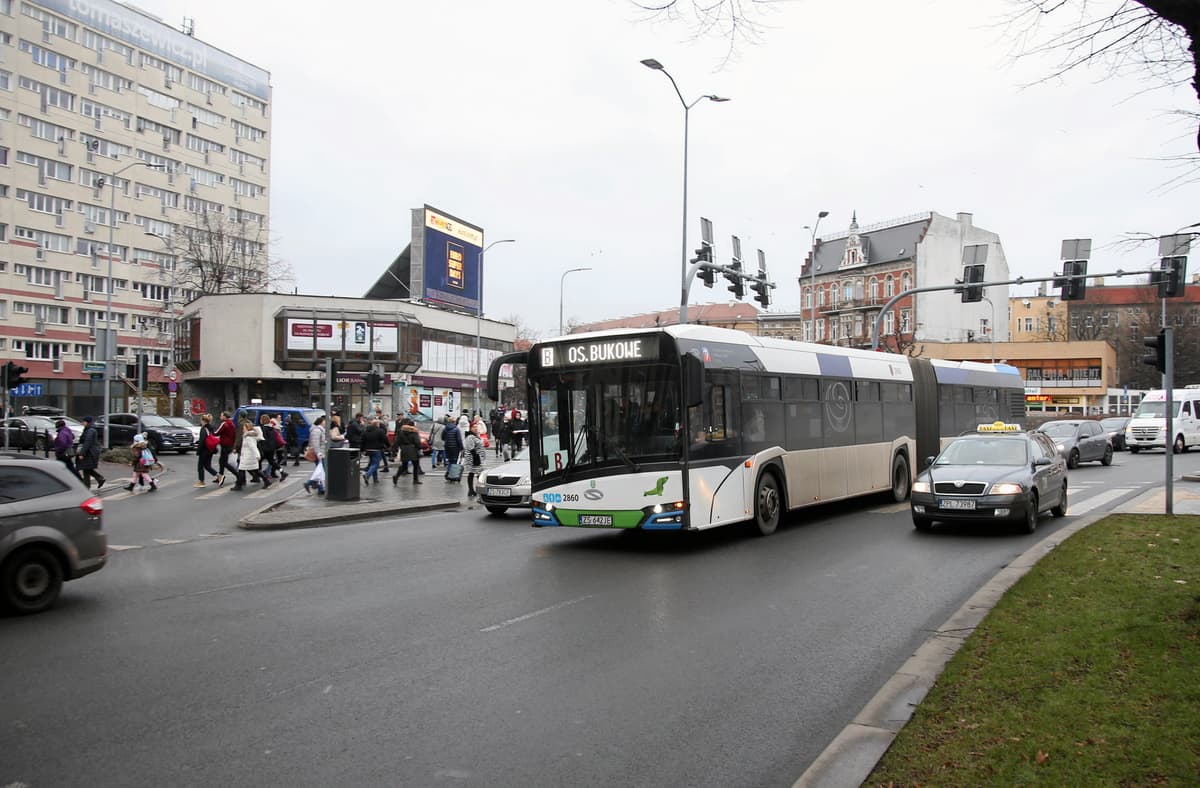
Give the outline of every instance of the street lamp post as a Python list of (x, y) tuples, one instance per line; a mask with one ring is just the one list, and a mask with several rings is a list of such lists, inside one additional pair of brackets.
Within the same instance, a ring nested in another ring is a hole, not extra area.
[(480, 398), (481, 382), (481, 329), (482, 295), (484, 260), (487, 251), (494, 246), (503, 243), (513, 243), (516, 239), (502, 239), (490, 243), (481, 250), (479, 258), (479, 272), (477, 278), (477, 291), (476, 340), (476, 356), (475, 360), (476, 372), (476, 383), (474, 397), (475, 413), (479, 415), (481, 404)]
[(560, 309), (559, 336), (563, 336), (563, 303), (565, 278), (567, 274), (574, 272), (594, 270), (589, 267), (580, 267), (565, 270), (560, 278)]
[(810, 341), (817, 342), (816, 322), (817, 308), (817, 301), (815, 285), (816, 261), (816, 239), (817, 229), (821, 220), (828, 216), (829, 212), (823, 210), (818, 213), (816, 221), (810, 228), (811, 232), (810, 247), (811, 251), (810, 264), (810, 288), (811, 310), (811, 330)]
[[(111, 378), (114, 371), (116, 343), (112, 333), (113, 262), (114, 230), (116, 221), (115, 206), (116, 180), (120, 174), (136, 166), (145, 166), (154, 169), (162, 169), (162, 165), (155, 165), (142, 161), (135, 161), (107, 176), (112, 180), (108, 184), (110, 188), (110, 207), (107, 255), (108, 259), (106, 288), (107, 292), (105, 319), (105, 346), (104, 350), (105, 360), (103, 416), (105, 414), (103, 440), (105, 448), (110, 446), (110, 431), (108, 413), (111, 407)], [(101, 181), (100, 186), (106, 185)]]
[[(167, 290), (168, 299), (167, 308), (170, 328), (169, 335), (167, 371), (168, 371), (168, 389), (175, 381), (171, 376), (175, 370), (175, 346), (177, 323), (174, 307), (174, 285), (168, 281)], [(147, 230), (144, 235), (156, 238), (169, 250), (171, 249), (171, 238)], [(169, 394), (168, 401), (168, 416), (174, 416), (174, 405), (176, 397)], [(160, 266), (160, 275), (163, 270)]]
[(674, 79), (661, 63), (655, 59), (650, 58), (639, 61), (646, 67), (663, 73), (670, 81), (684, 109), (683, 172), (683, 203), (681, 261), (681, 297), (679, 317), (679, 323), (684, 325), (687, 321), (688, 291), (688, 246), (687, 242), (688, 150), (689, 113), (691, 108), (704, 99), (718, 103), (729, 101), (728, 98), (710, 94), (701, 95), (689, 104), (684, 98)]
[(991, 342), (991, 363), (995, 364), (995, 339), (994, 335), (995, 329), (996, 313), (995, 306), (991, 299), (986, 296), (982, 296), (982, 300), (987, 302), (991, 308), (991, 323), (989, 326), (989, 335)]

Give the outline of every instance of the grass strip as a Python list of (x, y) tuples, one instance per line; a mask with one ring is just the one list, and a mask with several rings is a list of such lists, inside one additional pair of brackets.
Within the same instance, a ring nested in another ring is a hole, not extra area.
[(878, 786), (983, 785), (1200, 785), (1200, 516), (1122, 515), (1107, 517), (1066, 540), (1016, 583), (962, 646), (864, 785)]

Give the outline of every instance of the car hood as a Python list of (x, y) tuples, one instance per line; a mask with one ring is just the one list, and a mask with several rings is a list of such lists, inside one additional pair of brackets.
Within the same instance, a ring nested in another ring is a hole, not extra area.
[(515, 476), (522, 477), (530, 474), (532, 469), (530, 459), (516, 460), (486, 469), (486, 475), (503, 476)]
[(918, 478), (925, 481), (942, 482), (966, 481), (991, 483), (1012, 481), (1020, 482), (1028, 478), (1030, 471), (1027, 466), (987, 465), (935, 465), (923, 472)]

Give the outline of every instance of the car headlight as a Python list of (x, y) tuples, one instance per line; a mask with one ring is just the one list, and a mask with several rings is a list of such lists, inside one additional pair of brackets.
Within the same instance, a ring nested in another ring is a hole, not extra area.
[(921, 493), (927, 493), (931, 492), (931, 486), (929, 481), (917, 481), (913, 483), (912, 492)]
[(522, 486), (531, 484), (531, 479), (529, 475), (525, 475), (520, 478), (518, 482), (518, 486)]
[(1056, 449), (1061, 452), (1064, 448), (1064, 444), (1060, 443), (1056, 444)]
[(998, 483), (991, 485), (990, 494), (1019, 494), (1023, 492), (1023, 489), (1021, 485), (1016, 483)]

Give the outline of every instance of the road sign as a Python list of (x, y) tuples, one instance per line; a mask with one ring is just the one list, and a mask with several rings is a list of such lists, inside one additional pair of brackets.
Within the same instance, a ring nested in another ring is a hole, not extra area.
[(168, 372), (168, 377), (170, 381), (177, 381), (177, 372), (174, 368)]
[(101, 361), (84, 361), (82, 364), (82, 371), (91, 374), (103, 374), (106, 368), (105, 362)]
[(10, 394), (15, 397), (39, 397), (43, 395), (43, 384), (37, 383), (26, 383), (10, 390)]
[(168, 383), (168, 391), (171, 396), (175, 396), (178, 390), (178, 384), (173, 380)]

